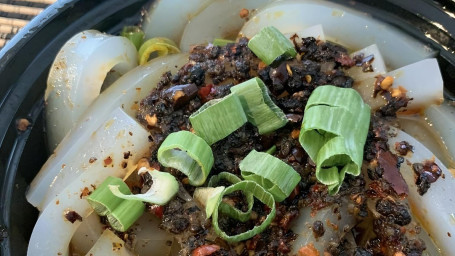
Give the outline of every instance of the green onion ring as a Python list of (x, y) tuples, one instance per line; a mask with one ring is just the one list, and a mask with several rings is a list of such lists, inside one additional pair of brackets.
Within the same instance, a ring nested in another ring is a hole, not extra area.
[(256, 182), (265, 188), (269, 192), (272, 194), (277, 202), (281, 202), (289, 196), (301, 179), (300, 175), (290, 166), (279, 159), (269, 154), (253, 150), (240, 162), (239, 166), (242, 177), (246, 180), (251, 180)]
[[(248, 206), (247, 211), (242, 211), (222, 201), (219, 208), (222, 213), (226, 214), (232, 218), (240, 221), (245, 222), (249, 220), (250, 218), (254, 202), (253, 194), (245, 190), (244, 192)], [(219, 181), (224, 179), (231, 183), (231, 184), (235, 184), (241, 181), (241, 179), (235, 175), (231, 173), (226, 172), (222, 172), (217, 175), (212, 176), (208, 182), (208, 186), (211, 187), (218, 185)]]
[(305, 108), (305, 112), (299, 137), (299, 141), (312, 160), (316, 163), (316, 177), (318, 181), (328, 186), (330, 195), (337, 193), (347, 173), (355, 176), (359, 175), (363, 159), (363, 152), (370, 120), (370, 107), (364, 103), (361, 97), (355, 90), (347, 88), (341, 88), (327, 85), (316, 88), (311, 95)]
[(235, 94), (230, 94), (221, 99), (215, 99), (206, 103), (189, 117), (189, 119), (197, 135), (202, 138), (210, 145), (226, 137), (246, 123), (247, 119), (244, 112), (238, 96)]
[(179, 53), (180, 51), (175, 43), (171, 40), (167, 38), (161, 37), (157, 37), (148, 40), (143, 43), (138, 52), (139, 60), (139, 64), (142, 65), (146, 64), (149, 60), (152, 54), (156, 52), (158, 56), (163, 56), (168, 54)]
[(256, 35), (251, 38), (248, 43), (248, 46), (255, 55), (265, 63), (272, 66), (277, 65), (279, 61), (295, 57), (297, 53), (291, 41), (285, 36), (276, 28), (272, 26), (268, 26), (259, 31)]
[(129, 188), (126, 184), (122, 179), (116, 177), (108, 176), (86, 199), (90, 205), (99, 216), (105, 216), (111, 212), (123, 202), (124, 200), (115, 196), (110, 190), (108, 186), (113, 185), (118, 186), (119, 191), (125, 194), (132, 194)]
[(171, 133), (163, 142), (158, 150), (157, 157), (158, 155), (158, 160), (163, 166), (177, 169), (189, 177), (189, 183), (194, 186), (199, 186), (203, 184), (209, 174), (214, 162), (214, 159), (212, 151), (210, 147), (203, 139), (192, 133), (187, 131), (178, 131), (180, 132)]
[[(217, 235), (228, 242), (236, 242), (248, 239), (264, 231), (271, 223), (274, 218), (276, 213), (276, 209), (274, 197), (258, 184), (256, 182), (252, 181), (245, 180), (232, 185), (224, 190), (215, 208), (216, 209), (213, 213), (212, 219), (212, 223), (215, 231)], [(219, 226), (218, 222), (219, 210), (218, 210), (221, 204), (223, 195), (227, 195), (238, 190), (245, 192), (250, 192), (260, 201), (269, 207), (271, 210), (264, 221), (258, 226), (255, 226), (254, 228), (243, 233), (231, 236), (227, 235)]]
[(121, 34), (121, 36), (128, 38), (135, 46), (138, 51), (143, 42), (145, 34), (144, 33), (139, 27), (135, 26), (125, 26), (122, 31)]
[(271, 132), (285, 126), (288, 120), (282, 110), (274, 104), (269, 95), (268, 89), (261, 79), (257, 78), (253, 78), (230, 88), (231, 92), (237, 94), (239, 98), (246, 115), (249, 122), (258, 127), (259, 134), (263, 134)]

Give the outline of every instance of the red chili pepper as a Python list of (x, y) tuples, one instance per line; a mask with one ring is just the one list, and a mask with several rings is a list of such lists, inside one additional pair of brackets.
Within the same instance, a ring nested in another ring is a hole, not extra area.
[(149, 207), (149, 211), (161, 219), (163, 218), (163, 206), (157, 205), (152, 205)]
[(192, 256), (205, 256), (210, 255), (219, 250), (220, 248), (220, 246), (218, 245), (203, 245), (197, 248), (192, 252)]
[(207, 99), (206, 98), (210, 93), (213, 86), (212, 84), (209, 84), (199, 89), (198, 93), (199, 97), (203, 100)]

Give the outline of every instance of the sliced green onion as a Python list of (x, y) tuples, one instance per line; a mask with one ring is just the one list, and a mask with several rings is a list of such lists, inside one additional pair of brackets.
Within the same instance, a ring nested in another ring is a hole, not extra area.
[(261, 79), (257, 78), (253, 78), (231, 88), (231, 92), (237, 94), (239, 98), (246, 115), (249, 122), (258, 127), (259, 133), (263, 134), (271, 132), (284, 126), (287, 122), (287, 118), (281, 109), (275, 105), (271, 99), (267, 88)]
[(221, 180), (225, 180), (232, 184), (234, 184), (240, 182), (241, 180), (239, 177), (231, 173), (227, 172), (222, 172), (220, 173), (212, 176), (209, 181), (208, 184), (209, 187), (213, 187), (218, 185)]
[(274, 145), (266, 151), (264, 152), (271, 155), (272, 155), (276, 152), (277, 148), (276, 145)]
[(356, 90), (352, 89), (342, 88), (329, 85), (324, 86), (319, 86), (315, 91), (315, 97), (311, 97), (313, 94), (309, 98), (306, 106), (305, 107), (305, 111), (312, 107), (316, 106), (323, 105), (334, 107), (340, 107), (352, 113), (358, 113), (357, 107), (363, 103), (363, 100), (360, 95)]
[(153, 53), (156, 53), (158, 57), (159, 56), (163, 56), (168, 54), (179, 53), (180, 51), (175, 43), (171, 40), (167, 38), (161, 37), (157, 37), (148, 40), (142, 44), (140, 48), (138, 53), (139, 57), (139, 64), (142, 65), (146, 64), (149, 60)]
[(279, 159), (269, 154), (253, 150), (240, 162), (239, 166), (242, 177), (246, 180), (251, 180), (256, 182), (265, 188), (268, 192), (272, 194), (277, 202), (280, 202), (287, 198), (301, 179), (300, 175), (290, 166)]
[(147, 192), (143, 194), (125, 194), (120, 191), (118, 185), (110, 185), (108, 186), (112, 193), (116, 196), (123, 199), (128, 200), (140, 201), (160, 205), (164, 205), (170, 201), (177, 193), (179, 189), (178, 183), (175, 177), (169, 173), (165, 172), (161, 172), (156, 170), (150, 170), (143, 167), (139, 170), (138, 174), (146, 173), (152, 177), (153, 184)]
[[(213, 226), (215, 231), (217, 235), (228, 242), (236, 242), (248, 239), (260, 233), (266, 229), (271, 223), (275, 216), (276, 212), (275, 202), (274, 197), (258, 184), (256, 182), (252, 181), (245, 180), (237, 183), (229, 187), (224, 190), (215, 207), (216, 210), (213, 212), (212, 221)], [(239, 190), (245, 192), (249, 192), (253, 194), (257, 199), (269, 207), (271, 210), (264, 221), (258, 226), (255, 226), (254, 228), (243, 233), (231, 236), (227, 235), (219, 226), (218, 220), (219, 214), (219, 208), (221, 204), (222, 200), (222, 196), (227, 195), (231, 193)]]
[(246, 123), (247, 119), (243, 110), (241, 102), (236, 94), (230, 94), (221, 99), (215, 99), (206, 103), (189, 117), (190, 121), (197, 135), (202, 138), (210, 145), (226, 137)]
[(226, 39), (216, 38), (215, 38), (213, 42), (213, 45), (223, 47), (221, 46), (226, 46), (226, 45), (231, 43), (235, 43), (235, 41)]
[(364, 146), (369, 127), (370, 115), (370, 107), (364, 103), (361, 97), (354, 89), (342, 88), (326, 85), (328, 86), (321, 86), (314, 90), (308, 101), (306, 108), (301, 130), (299, 137), (299, 141), (312, 160), (316, 163), (316, 176), (319, 181), (328, 186), (330, 195), (337, 193), (344, 179), (346, 173), (356, 176), (359, 175), (363, 157)]
[[(250, 219), (251, 214), (254, 202), (253, 194), (247, 191), (244, 191), (244, 195), (245, 195), (248, 206), (247, 211), (242, 211), (224, 202), (221, 202), (219, 210), (230, 217), (240, 221), (245, 222)], [(221, 180), (225, 180), (231, 183), (231, 184), (235, 184), (241, 181), (239, 177), (233, 174), (226, 172), (222, 172), (217, 175), (212, 176), (208, 183), (208, 186), (216, 186)], [(212, 211), (214, 210), (214, 207), (211, 207)]]
[(117, 231), (124, 232), (143, 214), (145, 209), (145, 205), (141, 201), (131, 200), (124, 200), (121, 204), (114, 209), (114, 211), (107, 215), (108, 220), (111, 226)]
[(126, 184), (124, 183), (122, 179), (115, 177), (109, 176), (87, 197), (87, 201), (97, 214), (101, 216), (104, 216), (111, 212), (123, 202), (124, 200), (115, 196), (110, 190), (108, 186), (111, 185), (118, 186), (119, 191), (125, 194), (131, 194), (130, 190)]
[(136, 49), (140, 50), (139, 49), (143, 42), (145, 33), (138, 27), (136, 26), (125, 26), (122, 31), (121, 34), (121, 36), (128, 38), (136, 47)]
[(214, 163), (214, 159), (212, 151), (209, 145), (203, 139), (192, 133), (187, 131), (180, 131), (178, 132), (172, 133), (164, 140), (157, 152), (158, 160), (163, 166), (177, 169), (188, 176), (190, 185), (199, 186), (204, 183)]
[(282, 34), (279, 30), (272, 26), (264, 28), (257, 34), (249, 40), (248, 46), (253, 52), (259, 58), (268, 65), (275, 64), (281, 60), (288, 59), (295, 57), (297, 53), (291, 41)]
[(131, 193), (127, 185), (119, 178), (109, 176), (104, 182), (87, 197), (87, 200), (97, 214), (101, 216), (107, 216), (109, 222), (115, 230), (123, 232), (127, 230), (142, 214), (144, 212), (145, 206), (142, 202), (138, 201), (125, 200), (114, 195), (110, 188), (110, 187), (114, 186), (119, 193), (130, 195)]
[(221, 196), (225, 188), (224, 186), (220, 186), (218, 187), (202, 187), (196, 188), (195, 192), (194, 190), (193, 198), (198, 202), (205, 208), (206, 212), (206, 216), (207, 220), (211, 216), (215, 209), (215, 207)]

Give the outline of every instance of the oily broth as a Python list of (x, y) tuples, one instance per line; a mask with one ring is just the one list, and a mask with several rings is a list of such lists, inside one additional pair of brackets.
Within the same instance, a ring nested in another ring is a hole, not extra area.
[(443, 139), (439, 134), (437, 130), (430, 124), (424, 116), (418, 115), (402, 115), (397, 118), (397, 123), (400, 128), (415, 138), (427, 147), (431, 151), (434, 153), (437, 158), (441, 160), (447, 168), (455, 168), (455, 160), (448, 150)]

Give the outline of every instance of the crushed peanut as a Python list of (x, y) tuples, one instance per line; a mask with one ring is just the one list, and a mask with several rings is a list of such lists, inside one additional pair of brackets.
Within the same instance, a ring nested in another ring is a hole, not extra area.
[(391, 92), (392, 97), (401, 97), (405, 96), (405, 95), (407, 91), (404, 87), (400, 86), (397, 87), (399, 88), (393, 88), (392, 90), (392, 94)]
[(148, 125), (150, 126), (154, 126), (156, 125), (158, 120), (156, 116), (156, 114), (155, 114), (152, 116), (151, 117), (148, 113), (145, 118), (147, 122)]
[(293, 73), (289, 65), (290, 64), (286, 64), (286, 68), (288, 73), (292, 78), (293, 74)]
[(309, 75), (305, 75), (305, 78), (308, 84), (309, 83), (312, 81), (312, 77)]
[(173, 96), (173, 101), (175, 102), (180, 98), (184, 96), (185, 94), (183, 91), (179, 90), (177, 92), (176, 90)]
[(390, 76), (387, 76), (381, 81), (380, 86), (383, 90), (388, 90), (392, 85), (394, 81), (394, 78)]
[(148, 168), (146, 169), (150, 169), (150, 163), (147, 158), (142, 158), (138, 161), (136, 169), (138, 170), (142, 168), (143, 167)]

